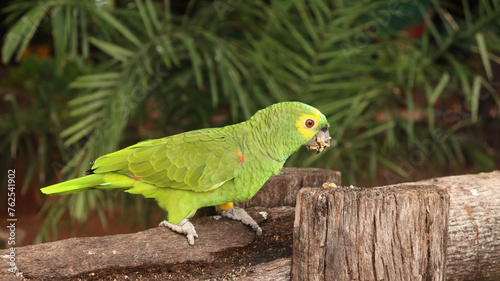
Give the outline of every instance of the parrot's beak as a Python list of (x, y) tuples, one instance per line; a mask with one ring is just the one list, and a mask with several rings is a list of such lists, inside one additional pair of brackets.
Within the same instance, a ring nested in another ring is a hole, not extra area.
[(326, 148), (330, 146), (330, 140), (331, 138), (329, 134), (328, 126), (326, 124), (306, 145), (307, 149), (310, 150), (317, 150), (317, 153), (319, 153), (326, 149)]

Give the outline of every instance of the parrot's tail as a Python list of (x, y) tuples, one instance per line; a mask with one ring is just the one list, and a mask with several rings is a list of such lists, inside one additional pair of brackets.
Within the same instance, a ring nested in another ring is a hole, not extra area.
[(91, 174), (78, 178), (63, 182), (57, 184), (42, 188), (41, 192), (45, 194), (55, 194), (59, 195), (64, 194), (69, 194), (87, 190), (95, 188), (104, 189), (124, 188), (127, 189), (134, 186), (134, 185), (137, 180), (128, 176), (115, 173), (107, 173), (103, 174)]

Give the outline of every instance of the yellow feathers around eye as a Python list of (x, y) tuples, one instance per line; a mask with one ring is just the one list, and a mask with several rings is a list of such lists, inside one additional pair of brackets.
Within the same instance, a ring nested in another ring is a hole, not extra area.
[[(320, 120), (320, 115), (318, 114), (313, 114), (315, 115), (309, 114), (302, 114), (296, 121), (296, 127), (299, 132), (303, 135), (305, 139), (311, 139), (315, 135), (315, 131), (317, 128), (319, 124)], [(314, 125), (312, 127), (308, 127), (305, 122), (310, 119), (314, 121)]]

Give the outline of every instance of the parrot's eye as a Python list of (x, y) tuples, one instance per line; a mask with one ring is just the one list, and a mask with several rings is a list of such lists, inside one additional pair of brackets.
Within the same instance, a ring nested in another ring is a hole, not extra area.
[(315, 126), (315, 121), (312, 119), (308, 119), (305, 121), (305, 125), (307, 128), (311, 128)]

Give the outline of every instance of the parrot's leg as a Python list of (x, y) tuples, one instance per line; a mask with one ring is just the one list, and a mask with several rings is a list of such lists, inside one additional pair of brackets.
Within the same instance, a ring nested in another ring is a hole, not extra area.
[(177, 225), (173, 224), (165, 220), (160, 223), (159, 226), (161, 227), (165, 227), (171, 229), (171, 230), (181, 234), (185, 234), (187, 238), (190, 245), (194, 245), (194, 238), (198, 238), (198, 234), (197, 234), (194, 226), (188, 219), (184, 219)]
[(228, 210), (223, 210), (219, 213), (223, 216), (232, 219), (240, 221), (244, 224), (249, 226), (254, 230), (255, 230), (257, 235), (261, 235), (262, 234), (262, 230), (255, 220), (244, 210), (245, 209), (240, 208), (233, 207)]

